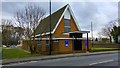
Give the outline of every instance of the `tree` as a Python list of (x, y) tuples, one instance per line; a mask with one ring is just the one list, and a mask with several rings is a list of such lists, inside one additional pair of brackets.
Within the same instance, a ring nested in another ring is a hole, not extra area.
[(2, 47), (2, 32), (0, 30), (0, 47)]
[(97, 32), (99, 33), (97, 34), (99, 39), (99, 43), (102, 39), (102, 33), (101, 32)]
[(95, 41), (98, 41), (98, 38), (96, 38)]
[(110, 41), (110, 44), (112, 39), (111, 32), (111, 26), (107, 25), (106, 24), (104, 28), (102, 28), (102, 35), (108, 37), (109, 37)]
[(2, 44), (7, 46), (8, 48), (11, 44), (12, 46), (12, 36), (14, 32), (13, 29), (13, 25), (11, 20), (6, 19), (2, 19)]
[(45, 13), (46, 13), (44, 9), (38, 6), (34, 5), (27, 5), (29, 6), (24, 6), (26, 7), (22, 10), (17, 11), (14, 17), (17, 22), (18, 22), (20, 28), (21, 26), (24, 30), (25, 28), (24, 34), (24, 38), (25, 38), (27, 43), (28, 43), (30, 50), (31, 54), (35, 51), (33, 46), (35, 45), (31, 43), (33, 42), (31, 41), (35, 41), (35, 36), (36, 30), (35, 32), (36, 27), (39, 23), (38, 22), (44, 17)]
[(106, 25), (105, 26), (102, 30), (102, 35), (105, 36), (109, 37), (111, 43), (112, 36), (113, 38), (116, 42), (117, 44), (117, 36), (120, 35), (120, 19), (115, 19), (117, 20), (113, 20), (111, 21)]
[(118, 42), (118, 37), (120, 34), (120, 26), (116, 27), (118, 26), (114, 26), (112, 29), (111, 34), (113, 36), (113, 40), (114, 39), (117, 44)]

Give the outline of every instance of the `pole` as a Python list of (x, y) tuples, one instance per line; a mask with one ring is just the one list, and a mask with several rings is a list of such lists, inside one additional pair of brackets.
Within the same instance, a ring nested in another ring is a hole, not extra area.
[(89, 51), (89, 47), (88, 36), (88, 32), (87, 34), (87, 51)]
[(51, 32), (51, 0), (50, 1), (50, 5), (49, 3), (50, 7), (50, 24), (49, 22), (50, 30), (50, 37), (49, 41), (50, 41), (49, 51), (49, 55), (51, 55), (51, 44), (52, 46), (51, 41), (52, 43), (51, 37), (52, 39)]
[(73, 48), (72, 46), (73, 53), (73, 57), (74, 55), (74, 41), (75, 37), (73, 35), (73, 46), (72, 44)]
[(91, 32), (92, 44), (91, 42), (93, 48), (93, 30), (92, 21), (91, 23)]

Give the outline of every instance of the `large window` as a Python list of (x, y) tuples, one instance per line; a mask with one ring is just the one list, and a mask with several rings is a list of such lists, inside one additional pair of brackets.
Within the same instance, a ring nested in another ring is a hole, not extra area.
[(49, 40), (46, 40), (46, 47), (49, 47)]
[(70, 19), (64, 19), (64, 32), (66, 33), (70, 32)]
[(38, 43), (38, 47), (41, 47), (42, 45), (42, 41), (39, 40)]

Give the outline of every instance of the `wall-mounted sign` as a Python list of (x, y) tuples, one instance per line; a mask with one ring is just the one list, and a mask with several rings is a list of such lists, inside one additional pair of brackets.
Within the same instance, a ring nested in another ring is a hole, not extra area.
[(118, 43), (120, 43), (120, 36), (118, 36)]
[(69, 44), (68, 40), (65, 40), (65, 46), (68, 46)]
[(85, 46), (88, 46), (88, 42), (86, 40), (85, 42)]

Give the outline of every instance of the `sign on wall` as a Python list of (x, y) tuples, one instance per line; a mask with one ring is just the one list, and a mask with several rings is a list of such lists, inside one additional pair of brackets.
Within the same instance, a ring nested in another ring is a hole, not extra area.
[(88, 46), (88, 42), (86, 40), (85, 42), (85, 46)]
[(69, 44), (68, 40), (65, 40), (65, 46), (68, 46)]
[(120, 36), (118, 36), (118, 43), (120, 43)]

